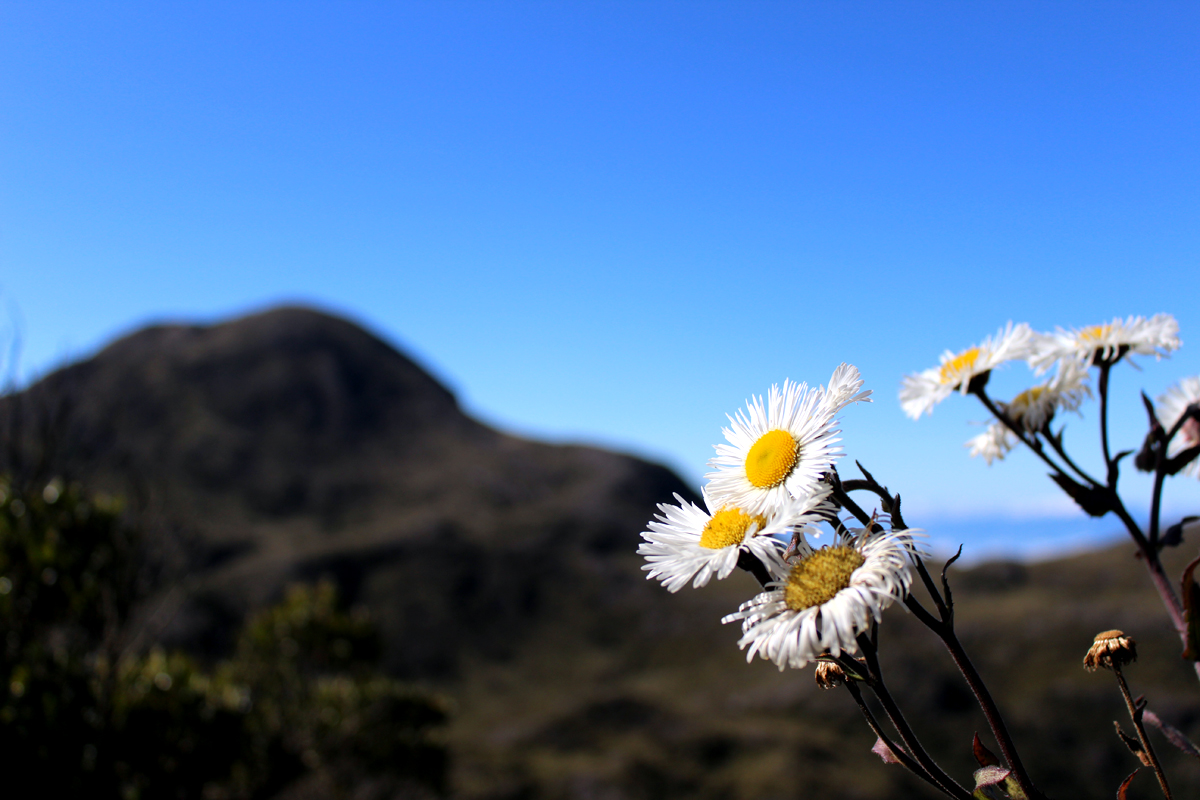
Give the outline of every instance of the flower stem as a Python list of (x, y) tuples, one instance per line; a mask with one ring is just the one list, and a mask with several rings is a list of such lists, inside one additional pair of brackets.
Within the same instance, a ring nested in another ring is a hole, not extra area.
[(1142, 720), (1143, 707), (1133, 700), (1119, 663), (1114, 662), (1111, 667), (1116, 676), (1129, 712), (1143, 749), (1150, 761), (1166, 800), (1172, 800), (1172, 795), (1160, 763), (1147, 737)]
[(972, 391), (989, 412), (1001, 422), (1023, 443), (1028, 447), (1049, 467), (1055, 472), (1066, 475), (1065, 471), (1046, 454), (1038, 439), (1029, 437), (1024, 430), (1017, 425), (1010, 416), (996, 405), (987, 394), (984, 388), (978, 387)]
[(1108, 439), (1107, 408), (1107, 399), (1110, 373), (1113, 362), (1106, 359), (1099, 363), (1098, 389), (1100, 412), (1100, 431), (1103, 456), (1106, 466), (1109, 470), (1109, 484), (1113, 486), (1112, 475), (1112, 463)]
[(936, 781), (904, 750), (893, 742), (886, 734), (866, 703), (855, 680), (847, 680), (845, 685), (862, 712), (867, 723), (871, 729), (904, 767), (942, 793), (952, 797), (956, 796), (947, 791)]
[(861, 634), (856, 638), (866, 660), (869, 676), (868, 684), (875, 693), (896, 730), (914, 758), (946, 794), (959, 800), (969, 800), (971, 795), (938, 766), (925, 750), (908, 724), (883, 680), (875, 646), (867, 635)]
[(926, 621), (927, 625), (939, 636), (974, 695), (1019, 786), (1030, 799), (1042, 797), (1031, 781), (1017, 751), (1012, 738), (993, 698), (957, 636), (951, 623), (940, 623), (931, 625)]

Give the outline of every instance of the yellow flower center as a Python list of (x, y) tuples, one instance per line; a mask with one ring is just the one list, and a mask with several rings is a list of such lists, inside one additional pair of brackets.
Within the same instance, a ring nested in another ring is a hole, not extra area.
[(1083, 343), (1094, 342), (1098, 342), (1111, 332), (1113, 326), (1107, 324), (1103, 325), (1097, 325), (1082, 329), (1079, 333), (1079, 338)]
[(785, 603), (790, 610), (799, 611), (826, 603), (850, 585), (851, 576), (865, 561), (864, 557), (851, 546), (822, 547), (797, 563), (792, 567), (785, 585)]
[(725, 507), (716, 512), (702, 530), (700, 541), (700, 546), (711, 549), (718, 549), (742, 543), (750, 526), (757, 523), (757, 530), (761, 530), (766, 524), (765, 516), (757, 515), (750, 515), (735, 507)]
[(1012, 401), (1010, 405), (1019, 408), (1025, 408), (1032, 407), (1046, 391), (1046, 386), (1035, 386), (1017, 395)]
[(798, 443), (790, 433), (776, 428), (764, 434), (753, 444), (746, 458), (745, 466), (747, 478), (752, 485), (758, 488), (770, 488), (780, 485), (791, 473), (798, 460), (799, 452)]
[(971, 347), (955, 356), (941, 365), (940, 370), (940, 378), (943, 383), (954, 381), (960, 373), (973, 368), (981, 353), (980, 347)]

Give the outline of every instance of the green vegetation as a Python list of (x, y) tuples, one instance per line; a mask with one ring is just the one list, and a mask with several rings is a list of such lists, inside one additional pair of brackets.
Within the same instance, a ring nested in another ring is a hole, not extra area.
[(441, 699), (383, 676), (376, 668), (380, 640), (366, 615), (340, 610), (332, 583), (292, 587), (283, 602), (248, 619), (231, 658), (207, 665), (182, 652), (137, 648), (137, 629), (130, 621), (138, 599), (140, 538), (122, 519), (120, 504), (56, 482), (40, 487), (21, 486), (0, 478), (0, 623), (5, 631), (0, 666), (0, 749), (9, 765), (8, 786), (46, 793), (86, 790), (93, 798), (256, 798), (273, 796), (288, 788), (334, 797), (368, 785), (373, 796), (442, 794), (447, 770), (446, 749), (438, 737), (447, 712)]

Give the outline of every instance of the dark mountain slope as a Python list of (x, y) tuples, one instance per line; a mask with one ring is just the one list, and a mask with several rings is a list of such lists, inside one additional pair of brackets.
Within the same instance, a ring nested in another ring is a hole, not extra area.
[[(276, 597), (287, 582), (333, 573), (351, 600), (368, 603), (387, 627), (390, 666), (405, 673), (438, 678), (453, 666), (463, 643), (493, 654), (505, 653), (540, 616), (553, 585), (587, 584), (586, 576), (616, 577), (611, 553), (631, 553), (655, 503), (689, 491), (669, 470), (634, 458), (586, 447), (544, 445), (497, 432), (465, 416), (450, 393), (395, 348), (345, 320), (302, 308), (284, 308), (213, 326), (155, 326), (124, 337), (88, 360), (64, 368), (0, 405), (0, 418), (25, 433), (22, 449), (8, 455), (9, 467), (46, 449), (44, 471), (138, 499), (187, 546), (181, 569), (187, 591), (173, 593), (168, 602), (183, 602), (181, 610), (156, 614), (173, 622), (162, 634), (172, 641), (219, 646), (233, 620)], [(586, 604), (619, 602), (600, 579)]]

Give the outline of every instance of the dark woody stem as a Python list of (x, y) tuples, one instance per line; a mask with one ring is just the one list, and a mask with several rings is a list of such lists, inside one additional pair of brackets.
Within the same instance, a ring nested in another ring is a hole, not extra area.
[(1148, 530), (1148, 538), (1151, 546), (1157, 553), (1160, 531), (1161, 498), (1165, 476), (1165, 453), (1160, 452), (1157, 456), (1151, 503), (1151, 512)]
[(1094, 487), (1103, 486), (1089, 474), (1081, 468), (1071, 459), (1062, 446), (1059, 438), (1052, 435), (1047, 432), (1044, 437), (1058, 456), (1078, 475), (1084, 480)]
[(1120, 664), (1113, 662), (1112, 669), (1116, 676), (1144, 752), (1147, 754), (1166, 800), (1172, 800), (1172, 795), (1160, 763), (1147, 737), (1142, 720), (1144, 706), (1137, 703), (1132, 697), (1121, 669)]
[[(1141, 557), (1177, 632), (1186, 646), (1187, 627), (1181, 605), (1171, 581), (1167, 576), (1156, 549), (1147, 539), (1136, 522), (1125, 508), (1119, 494), (1114, 490), (1110, 490), (1114, 513), (1120, 518), (1137, 545)], [(1200, 676), (1200, 662), (1196, 662), (1195, 667), (1198, 676)]]
[(1171, 442), (1190, 418), (1189, 413), (1184, 413), (1174, 424), (1162, 439), (1155, 460), (1155, 477), (1151, 505), (1151, 517), (1148, 532), (1148, 537), (1152, 547), (1157, 551), (1160, 532), (1161, 505), (1162, 490), (1167, 470), (1167, 453)]
[(833, 495), (838, 504), (855, 516), (863, 525), (869, 525), (872, 521), (872, 517), (868, 514), (854, 501), (850, 497), (848, 493), (843, 487), (840, 478), (834, 470), (831, 472), (832, 490)]
[(767, 589), (767, 584), (773, 580), (765, 565), (756, 557), (747, 551), (743, 550), (738, 553), (737, 566), (741, 569), (751, 573), (755, 578), (763, 589)]
[(1110, 476), (1109, 481), (1112, 486), (1112, 462), (1108, 440), (1107, 409), (1107, 400), (1109, 377), (1114, 362), (1106, 359), (1099, 363), (1098, 389), (1100, 413), (1100, 431), (1103, 457)]
[(868, 725), (878, 738), (904, 767), (939, 791), (952, 797), (956, 796), (947, 792), (905, 751), (893, 742), (884, 731), (876, 718), (867, 705), (857, 684), (853, 679), (848, 679), (845, 684), (847, 689), (859, 707)]
[(990, 398), (983, 387), (973, 387), (970, 391), (974, 394), (995, 418), (1001, 422), (1023, 443), (1028, 447), (1048, 466), (1055, 472), (1061, 474), (1066, 474), (1064, 470), (1046, 454), (1040, 442), (1037, 438), (1029, 436), (1021, 427), (1017, 425), (1007, 413), (999, 408)]
[[(899, 509), (899, 495), (892, 496), (884, 486), (880, 484), (859, 463), (859, 468), (869, 477), (865, 479), (840, 482), (838, 487), (844, 494), (857, 490), (870, 491), (879, 497), (890, 510), (893, 531), (908, 529)], [(917, 571), (943, 620), (952, 612), (947, 599), (943, 598), (921, 558), (917, 556), (915, 560)]]
[(1033, 785), (1016, 749), (1015, 745), (995, 702), (954, 631), (952, 617), (942, 620), (935, 619), (911, 594), (905, 600), (905, 605), (915, 616), (941, 639), (974, 695), (1019, 786), (1030, 799), (1044, 797)]
[[(1062, 455), (1067, 464), (1096, 490), (1105, 493), (1112, 510), (1121, 520), (1137, 546), (1140, 555), (1173, 625), (1186, 646), (1187, 631), (1181, 604), (1158, 556), (1157, 543), (1149, 541), (1139, 526), (1126, 509), (1112, 479), (1116, 474), (1109, 452), (1107, 437), (1107, 406), (1108, 376), (1113, 362), (1101, 362), (1098, 389), (1101, 412), (1101, 434), (1106, 468), (1110, 480), (1110, 484), (1101, 484), (1077, 467), (1062, 454), (1058, 445), (1052, 441), (1052, 446)], [(1039, 439), (1027, 436), (987, 395), (983, 387), (970, 389), (992, 414), (1004, 424), (1045, 463), (1057, 473), (1065, 475), (1064, 470), (1045, 454)], [(1200, 678), (1200, 660), (1194, 664), (1195, 671)], [(1161, 486), (1156, 479), (1156, 498), (1161, 494)]]
[(883, 679), (874, 644), (866, 634), (859, 634), (857, 638), (858, 645), (865, 658), (868, 671), (868, 684), (873, 690), (903, 742), (919, 765), (946, 794), (958, 800), (970, 800), (971, 794), (955, 781), (937, 765), (918, 740), (914, 732), (905, 719)]

